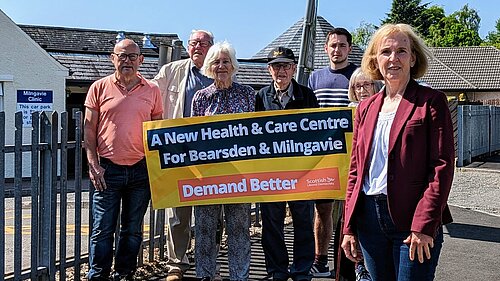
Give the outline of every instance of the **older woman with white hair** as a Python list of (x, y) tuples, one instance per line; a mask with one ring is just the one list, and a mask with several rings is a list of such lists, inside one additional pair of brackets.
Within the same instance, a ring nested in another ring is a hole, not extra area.
[[(217, 224), (221, 211), (224, 210), (228, 237), (228, 251), (229, 273), (230, 280), (247, 280), (249, 275), (250, 259), (250, 237), (249, 233), (250, 219), (250, 203), (226, 204), (195, 206), (195, 217), (196, 221), (195, 232), (195, 251), (196, 275), (204, 280), (213, 280), (216, 272), (216, 261), (217, 253), (216, 240)], [(192, 116), (208, 116), (222, 114), (249, 112), (255, 111), (255, 92), (251, 87), (242, 85), (233, 81), (233, 77), (238, 69), (238, 63), (236, 59), (234, 48), (227, 42), (219, 42), (210, 48), (204, 62), (202, 70), (206, 76), (214, 79), (214, 83), (196, 93), (192, 103)]]
[(369, 77), (363, 72), (361, 68), (357, 68), (353, 73), (349, 81), (348, 95), (350, 102), (349, 107), (357, 107), (360, 102), (368, 98), (377, 93), (382, 89), (383, 85), (382, 81), (378, 80), (374, 80)]

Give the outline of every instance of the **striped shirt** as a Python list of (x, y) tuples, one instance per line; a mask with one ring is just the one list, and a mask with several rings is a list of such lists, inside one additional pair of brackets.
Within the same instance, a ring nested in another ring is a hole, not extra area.
[(313, 72), (309, 78), (308, 85), (315, 93), (320, 106), (321, 107), (345, 107), (349, 105), (350, 101), (348, 95), (349, 80), (352, 74), (357, 67), (357, 66), (351, 63), (347, 67), (340, 69), (334, 70), (328, 67)]

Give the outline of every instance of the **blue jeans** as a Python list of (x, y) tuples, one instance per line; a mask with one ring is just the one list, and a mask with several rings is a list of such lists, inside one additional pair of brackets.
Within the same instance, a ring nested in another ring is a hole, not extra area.
[(424, 263), (419, 263), (417, 255), (414, 261), (409, 260), (409, 245), (402, 242), (412, 233), (408, 231), (398, 231), (395, 226), (390, 216), (388, 208), (387, 199), (386, 195), (379, 195), (371, 196), (361, 195), (360, 200), (364, 201), (360, 206), (356, 213), (356, 224), (358, 237), (365, 261), (365, 264), (371, 276), (373, 281), (389, 281), (393, 280), (402, 281), (433, 281), (443, 241), (442, 225), (439, 229), (434, 241), (434, 246), (431, 250), (431, 260), (424, 258)]
[(137, 266), (137, 257), (142, 241), (142, 222), (150, 200), (150, 191), (146, 163), (144, 159), (131, 166), (118, 165), (105, 158), (100, 158), (100, 164), (105, 170), (104, 177), (107, 187), (103, 192), (95, 191), (93, 195), (93, 204), (92, 208), (93, 222), (92, 231), (90, 239), (90, 250), (89, 259), (90, 269), (88, 275), (88, 279), (101, 277), (106, 278), (110, 275), (113, 256), (113, 247), (114, 235), (117, 225), (118, 216), (121, 210), (119, 238), (116, 246), (114, 270), (118, 275), (126, 275), (134, 272)]

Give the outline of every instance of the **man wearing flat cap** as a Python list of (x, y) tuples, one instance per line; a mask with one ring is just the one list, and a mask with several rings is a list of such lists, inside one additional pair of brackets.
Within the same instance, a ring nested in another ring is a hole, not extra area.
[[(309, 200), (297, 201), (261, 203), (262, 219), (262, 244), (265, 256), (267, 273), (275, 280), (287, 280), (291, 277), (294, 281), (305, 280), (311, 280), (310, 269), (314, 260), (314, 244), (313, 224), (314, 202)], [(316, 97), (313, 91), (307, 87), (299, 84), (293, 79), (296, 68), (295, 56), (292, 50), (282, 47), (272, 49), (268, 56), (268, 69), (273, 79), (272, 83), (259, 91), (256, 98), (255, 110), (260, 111), (290, 109), (312, 108), (319, 107)], [(287, 202), (292, 215), (294, 231), (293, 260), (291, 266), (289, 266), (288, 254), (284, 239), (284, 222)]]

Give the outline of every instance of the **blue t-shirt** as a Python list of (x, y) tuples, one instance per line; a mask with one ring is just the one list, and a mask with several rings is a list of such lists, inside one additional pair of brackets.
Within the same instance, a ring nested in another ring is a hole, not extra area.
[(329, 66), (325, 68), (313, 72), (309, 78), (308, 85), (314, 92), (321, 107), (344, 107), (349, 105), (350, 101), (348, 97), (349, 79), (357, 67), (354, 63), (349, 63), (347, 67), (336, 70), (331, 69)]

